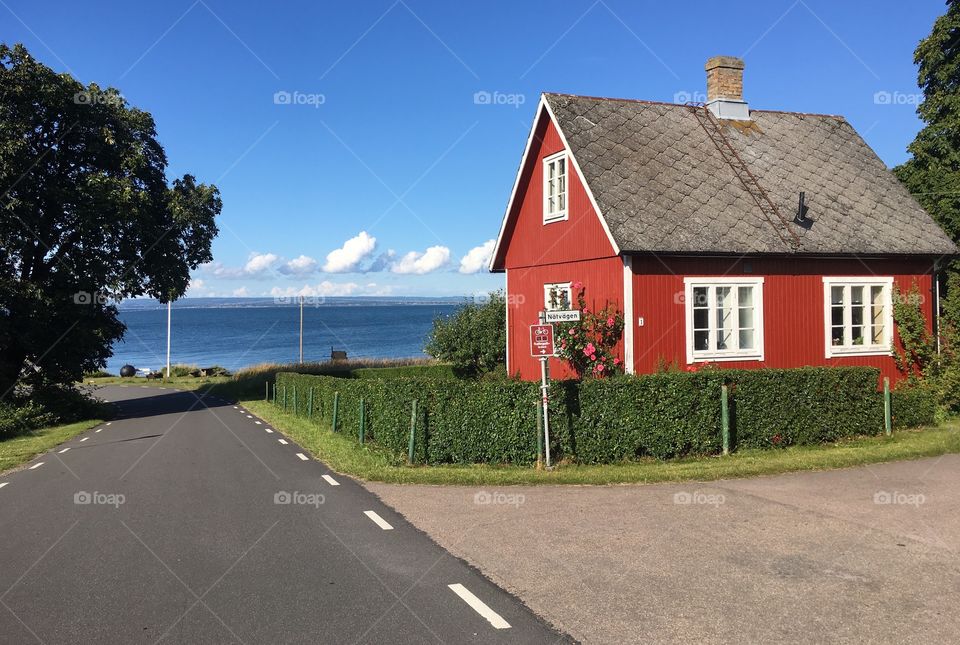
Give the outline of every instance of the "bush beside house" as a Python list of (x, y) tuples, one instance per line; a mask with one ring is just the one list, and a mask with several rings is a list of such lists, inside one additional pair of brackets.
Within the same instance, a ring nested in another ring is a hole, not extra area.
[[(607, 379), (555, 382), (551, 387), (551, 450), (555, 458), (585, 463), (611, 463), (644, 457), (664, 459), (686, 456), (717, 454), (721, 447), (721, 385), (729, 384), (733, 435), (736, 446), (758, 448), (824, 443), (858, 435), (874, 435), (883, 432), (883, 399), (876, 387), (879, 372), (876, 368), (845, 367), (753, 370), (706, 370), (694, 373), (665, 373)], [(537, 383), (508, 380), (461, 380), (428, 377), (354, 378), (277, 373), (277, 403), (329, 426), (332, 421), (334, 393), (339, 397), (337, 431), (358, 434), (360, 425), (360, 400), (364, 402), (366, 438), (402, 455), (407, 452), (413, 400), (417, 400), (415, 455), (417, 463), (500, 463), (529, 464), (537, 461), (536, 419), (539, 396)], [(936, 407), (934, 397), (922, 389), (903, 389), (893, 393), (893, 412), (898, 428), (932, 423)]]

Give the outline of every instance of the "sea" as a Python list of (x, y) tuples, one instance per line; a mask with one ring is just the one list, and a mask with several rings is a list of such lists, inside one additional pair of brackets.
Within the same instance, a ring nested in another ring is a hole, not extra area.
[[(300, 306), (296, 301), (278, 303), (272, 298), (186, 298), (173, 303), (171, 319), (171, 364), (187, 364), (202, 367), (218, 365), (233, 371), (243, 367), (266, 362), (290, 363), (299, 360), (300, 326)], [(305, 361), (328, 360), (332, 350), (346, 351), (349, 358), (421, 358), (426, 356), (423, 350), (435, 318), (449, 315), (465, 302), (466, 298), (397, 298), (351, 297), (347, 298), (326, 298), (319, 302), (307, 300), (303, 308), (303, 357)], [(142, 370), (160, 370), (166, 363), (167, 307), (151, 299), (134, 299), (119, 304), (119, 317), (127, 328), (124, 338), (113, 345), (113, 357), (107, 360), (107, 371), (116, 374), (126, 363)]]

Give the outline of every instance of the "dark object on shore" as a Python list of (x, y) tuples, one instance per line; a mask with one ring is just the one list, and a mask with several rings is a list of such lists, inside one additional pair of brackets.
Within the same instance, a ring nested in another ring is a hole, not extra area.
[(214, 366), (206, 368), (200, 368), (190, 372), (190, 376), (195, 377), (229, 376), (230, 376), (230, 372), (224, 368), (219, 366)]
[(131, 365), (127, 364), (122, 366), (120, 370), (120, 376), (125, 378), (134, 377), (137, 371), (135, 367)]
[(161, 371), (155, 371), (146, 374), (146, 378), (149, 379), (162, 379), (164, 375), (165, 374)]
[(331, 346), (331, 361), (343, 361), (347, 360), (347, 351), (343, 350), (335, 350)]

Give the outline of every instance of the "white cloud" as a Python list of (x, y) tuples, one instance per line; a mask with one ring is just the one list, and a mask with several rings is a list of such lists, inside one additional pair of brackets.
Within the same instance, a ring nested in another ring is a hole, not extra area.
[(342, 247), (334, 250), (327, 255), (325, 263), (322, 270), (329, 273), (340, 273), (349, 272), (357, 269), (358, 265), (374, 251), (377, 239), (362, 230), (358, 235), (347, 240)]
[(258, 275), (272, 268), (279, 258), (278, 256), (272, 253), (259, 254), (252, 252), (249, 258), (243, 269), (244, 273), (251, 275)]
[(479, 246), (473, 248), (461, 259), (460, 263), (459, 272), (463, 274), (474, 274), (488, 267), (495, 243), (495, 240), (492, 239)]
[(246, 286), (244, 286), (237, 289), (233, 290), (232, 295), (235, 297), (248, 297), (250, 295)]
[(392, 266), (393, 273), (406, 274), (426, 274), (437, 270), (447, 265), (450, 259), (450, 249), (443, 246), (432, 246), (422, 253), (412, 251), (406, 254)]
[(286, 275), (304, 276), (312, 274), (317, 270), (318, 262), (314, 259), (305, 255), (300, 256), (286, 263), (280, 268), (280, 272)]

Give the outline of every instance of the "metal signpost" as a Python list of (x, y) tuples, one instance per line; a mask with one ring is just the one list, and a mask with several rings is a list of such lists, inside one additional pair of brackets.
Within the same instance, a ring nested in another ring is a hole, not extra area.
[[(539, 359), (541, 366), (541, 389), (543, 416), (544, 450), (547, 470), (551, 468), (549, 433), (548, 400), (549, 389), (548, 368), (548, 358), (555, 355), (554, 329), (552, 324), (543, 322), (530, 326), (531, 348), (531, 355)], [(545, 318), (544, 314), (540, 314), (541, 320)]]

